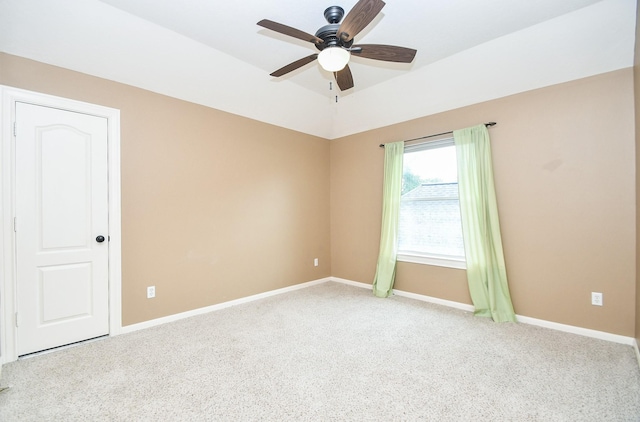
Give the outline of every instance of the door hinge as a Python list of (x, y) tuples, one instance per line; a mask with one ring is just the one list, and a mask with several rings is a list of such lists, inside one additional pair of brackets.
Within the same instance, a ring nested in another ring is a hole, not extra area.
[(13, 223), (14, 232), (17, 232), (17, 217), (14, 217), (14, 225)]
[(14, 137), (17, 137), (17, 124), (14, 120), (13, 127), (13, 133)]
[(18, 314), (16, 311), (15, 316), (15, 327), (18, 328)]

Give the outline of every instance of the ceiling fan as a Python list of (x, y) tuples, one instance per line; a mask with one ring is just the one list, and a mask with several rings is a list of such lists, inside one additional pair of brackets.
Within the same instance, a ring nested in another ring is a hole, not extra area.
[(351, 54), (368, 59), (402, 63), (411, 63), (417, 51), (414, 49), (389, 45), (371, 44), (354, 44), (354, 37), (359, 33), (375, 18), (385, 5), (383, 0), (359, 0), (343, 20), (344, 10), (338, 6), (331, 6), (325, 10), (324, 15), (329, 25), (323, 26), (313, 35), (286, 25), (264, 19), (256, 24), (276, 32), (312, 43), (321, 51), (293, 62), (273, 72), (271, 76), (280, 77), (318, 59), (319, 63), (325, 70), (333, 72), (339, 88), (344, 91), (354, 86), (353, 78), (348, 64)]

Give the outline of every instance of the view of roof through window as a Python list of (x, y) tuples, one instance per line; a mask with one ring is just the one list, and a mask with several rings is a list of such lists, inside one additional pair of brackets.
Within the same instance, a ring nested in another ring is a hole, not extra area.
[(430, 148), (413, 151), (409, 150), (404, 154), (403, 167), (403, 187), (400, 208), (399, 233), (399, 251), (420, 254), (459, 257), (464, 256), (464, 249), (458, 196), (457, 167), (455, 149), (453, 145)]

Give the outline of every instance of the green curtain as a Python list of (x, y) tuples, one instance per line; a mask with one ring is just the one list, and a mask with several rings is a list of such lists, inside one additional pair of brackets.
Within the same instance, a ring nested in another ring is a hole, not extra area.
[(373, 293), (379, 297), (387, 297), (391, 295), (395, 276), (397, 251), (399, 210), (402, 185), (403, 169), (404, 142), (385, 143), (384, 168), (383, 203), (380, 248), (375, 277), (373, 283)]
[(479, 125), (474, 127), (453, 131), (456, 149), (458, 170), (458, 184), (466, 260), (468, 284), (476, 315), (490, 317), (497, 322), (516, 321), (509, 292), (501, 238), (493, 175), (489, 134), (485, 125)]

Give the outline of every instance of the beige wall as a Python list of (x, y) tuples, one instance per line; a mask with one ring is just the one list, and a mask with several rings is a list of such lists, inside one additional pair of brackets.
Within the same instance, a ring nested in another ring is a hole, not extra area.
[[(0, 83), (6, 85), (121, 109), (122, 189), (122, 284), (123, 326), (325, 277), (330, 276), (329, 205), (329, 141), (120, 84), (5, 54), (0, 54)], [(146, 299), (147, 285), (156, 285), (156, 299)], [(313, 267), (313, 258), (319, 258), (319, 267)]]
[[(379, 240), (383, 151), (378, 144), (469, 126), (492, 120), (499, 122), (491, 130), (496, 184), (510, 285), (517, 314), (631, 336), (636, 322), (636, 228), (633, 90), (633, 71), (628, 69), (513, 96), (335, 140), (327, 141), (128, 86), (0, 53), (0, 83), (120, 109), (122, 122), (123, 322), (127, 325), (331, 275), (370, 284), (374, 274)], [(400, 262), (395, 288), (470, 304), (465, 271)], [(605, 307), (590, 306), (590, 291), (603, 291)], [(145, 299), (145, 286), (153, 284), (157, 286), (157, 299)], [(314, 257), (320, 258), (320, 267), (312, 267)]]
[[(528, 92), (331, 141), (331, 247), (333, 276), (368, 283), (373, 280), (378, 249), (381, 208), (383, 152), (377, 144), (413, 138), (491, 121), (499, 122), (490, 132), (492, 139), (495, 179), (508, 275), (515, 311), (520, 315), (629, 336), (633, 336), (636, 310), (635, 289), (635, 171), (634, 148), (633, 73), (631, 68)], [(470, 304), (465, 271), (399, 262), (395, 287), (403, 290)], [(597, 307), (590, 304), (592, 290), (604, 293), (604, 307)]]

